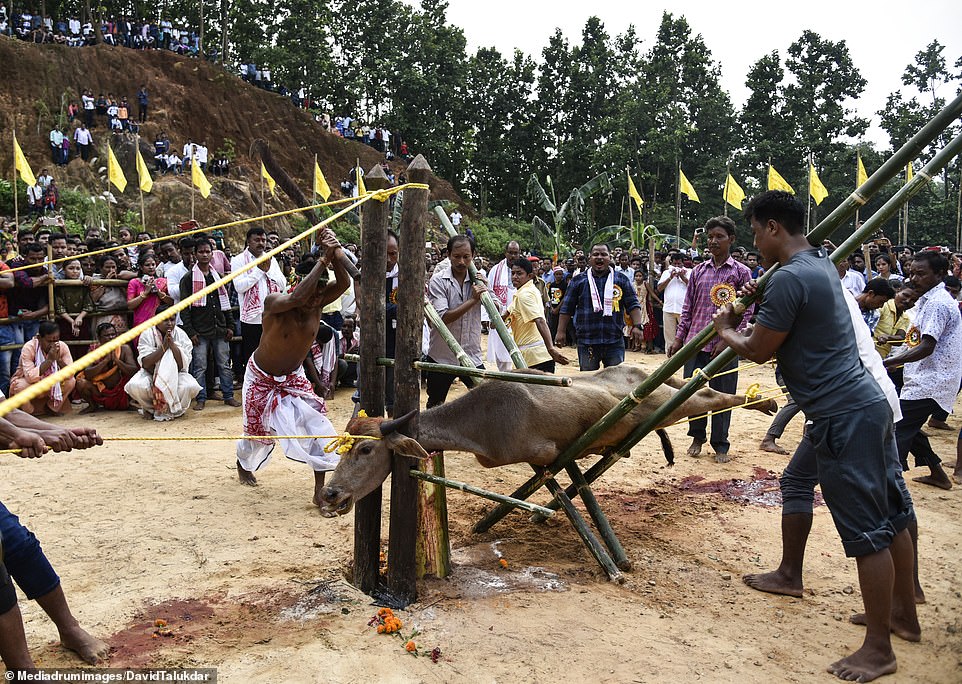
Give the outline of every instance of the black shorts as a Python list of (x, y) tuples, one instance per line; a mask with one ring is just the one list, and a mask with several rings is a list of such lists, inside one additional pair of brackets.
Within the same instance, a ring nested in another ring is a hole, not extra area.
[(11, 579), (7, 572), (2, 560), (3, 556), (2, 547), (2, 537), (0, 537), (0, 615), (5, 614), (15, 606), (17, 602), (17, 596)]
[(915, 517), (912, 501), (904, 482), (895, 441), (891, 408), (884, 400), (852, 412), (814, 420), (808, 426), (808, 434), (815, 448), (821, 488), (848, 557), (864, 556), (888, 548), (895, 536), (907, 527)]

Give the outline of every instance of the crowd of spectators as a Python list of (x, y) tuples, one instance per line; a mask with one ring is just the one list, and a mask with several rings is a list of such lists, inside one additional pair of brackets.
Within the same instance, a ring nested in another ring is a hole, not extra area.
[[(196, 30), (187, 26), (183, 20), (162, 19), (155, 21), (145, 18), (139, 20), (125, 15), (102, 20), (99, 26), (104, 43), (134, 49), (152, 49), (167, 50), (183, 55), (198, 55), (200, 47), (200, 37)], [(4, 5), (0, 10), (0, 33), (38, 44), (61, 44), (76, 47), (93, 45), (97, 42), (96, 28), (92, 21), (81, 22), (80, 18), (73, 16), (55, 18), (26, 10), (14, 11), (8, 18), (7, 9)]]

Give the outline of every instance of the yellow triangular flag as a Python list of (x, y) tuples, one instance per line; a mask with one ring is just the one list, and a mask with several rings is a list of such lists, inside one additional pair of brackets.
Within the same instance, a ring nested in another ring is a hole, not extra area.
[(136, 165), (138, 176), (140, 190), (147, 193), (151, 192), (153, 183), (147, 166), (142, 156), (138, 147), (136, 151)]
[(814, 166), (810, 161), (810, 194), (815, 201), (816, 205), (818, 205), (830, 194), (820, 180)]
[(275, 189), (276, 183), (272, 176), (268, 173), (262, 161), (261, 166), (261, 177), (267, 182), (268, 188), (273, 198), (275, 195)]
[(685, 194), (691, 201), (700, 202), (700, 200), (695, 190), (679, 167), (679, 190), (681, 194)]
[(768, 190), (782, 190), (792, 194), (796, 194), (792, 186), (769, 164), (768, 181)]
[(910, 182), (914, 176), (914, 171), (912, 162), (908, 162), (906, 170), (906, 183)]
[(209, 197), (212, 186), (201, 169), (195, 157), (193, 157), (191, 161), (191, 177), (193, 185), (198, 188), (201, 194), (205, 199)]
[(723, 199), (728, 203), (738, 209), (742, 209), (743, 202), (745, 198), (745, 194), (743, 190), (737, 183), (730, 172), (727, 177), (724, 189)]
[(638, 208), (639, 212), (641, 212), (644, 203), (633, 182), (626, 168), (628, 194), (630, 198), (634, 200)]
[(331, 190), (323, 174), (316, 161), (315, 160), (314, 171), (314, 179), (313, 184), (314, 192), (326, 202), (329, 198), (331, 194)]
[(868, 180), (868, 176), (866, 170), (859, 154), (857, 158), (857, 188), (864, 184)]
[(123, 193), (127, 185), (127, 181), (120, 165), (109, 144), (108, 145), (108, 180), (117, 188), (120, 193)]
[(358, 162), (355, 170), (356, 174), (356, 185), (359, 196), (365, 195), (367, 191), (363, 178), (363, 174), (360, 166)]
[(32, 187), (36, 185), (37, 181), (20, 147), (15, 135), (13, 137), (13, 145), (15, 169), (20, 175), (25, 184)]

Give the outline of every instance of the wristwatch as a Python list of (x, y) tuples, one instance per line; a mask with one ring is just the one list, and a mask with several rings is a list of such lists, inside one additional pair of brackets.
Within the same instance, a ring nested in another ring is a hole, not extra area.
[(640, 324), (634, 324), (632, 327), (641, 331), (644, 331), (644, 325), (639, 323)]

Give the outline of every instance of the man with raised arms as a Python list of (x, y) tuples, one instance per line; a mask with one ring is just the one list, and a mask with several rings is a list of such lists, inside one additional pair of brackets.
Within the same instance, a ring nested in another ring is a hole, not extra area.
[(860, 362), (851, 318), (836, 271), (822, 249), (810, 246), (804, 232), (804, 208), (796, 197), (781, 191), (769, 191), (754, 198), (744, 211), (753, 229), (755, 246), (767, 261), (783, 264), (765, 285), (764, 300), (748, 338), (735, 331), (743, 319), (728, 303), (713, 316), (718, 335), (740, 356), (761, 364), (776, 355), (787, 387), (807, 417), (807, 434), (814, 445), (819, 483), (848, 557), (856, 557), (867, 627), (864, 642), (856, 652), (830, 665), (828, 671), (843, 680), (868, 682), (898, 669), (891, 643), (890, 630), (894, 628), (907, 637), (920, 638), (913, 583), (913, 545), (907, 528), (915, 517), (912, 502), (901, 476), (894, 432), (892, 411), (880, 387)]
[[(334, 428), (327, 418), (324, 400), (316, 395), (302, 367), (317, 333), (323, 307), (338, 298), (348, 287), (350, 280), (340, 257), (341, 246), (331, 229), (323, 229), (318, 236), (318, 243), (326, 252), (291, 293), (270, 293), (264, 300), (261, 339), (247, 366), (243, 387), (244, 435), (291, 435), (298, 434), (335, 435)], [(330, 440), (325, 439), (281, 440), (287, 458), (310, 464), (315, 472), (315, 504), (324, 482), (324, 473), (336, 466), (338, 458), (335, 453), (325, 453), (324, 449)], [(241, 483), (253, 486), (256, 482), (253, 472), (266, 465), (274, 446), (274, 439), (238, 440), (237, 445), (237, 472)], [(333, 265), (336, 280), (329, 283), (327, 276), (328, 265)]]

